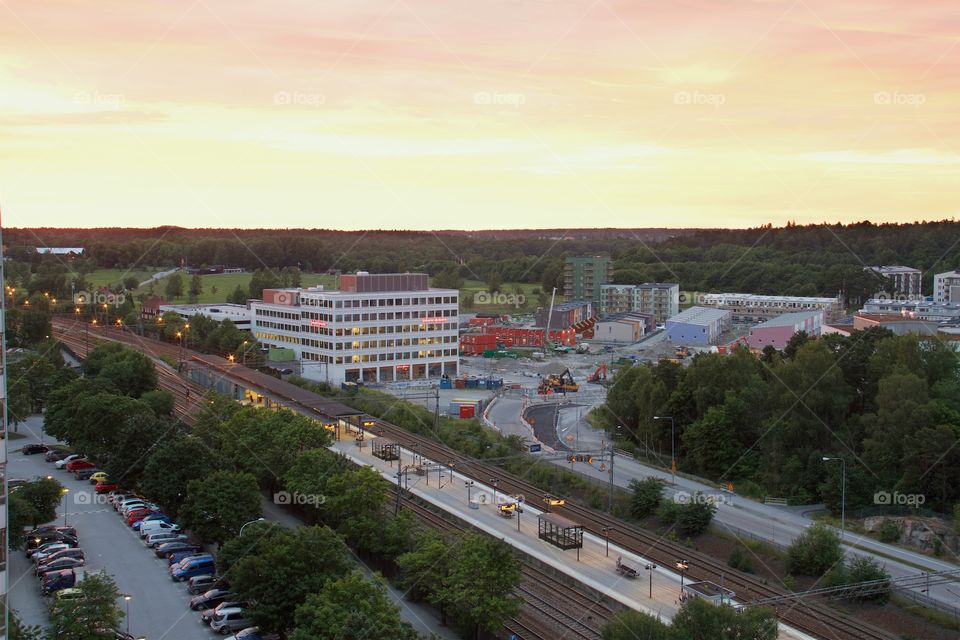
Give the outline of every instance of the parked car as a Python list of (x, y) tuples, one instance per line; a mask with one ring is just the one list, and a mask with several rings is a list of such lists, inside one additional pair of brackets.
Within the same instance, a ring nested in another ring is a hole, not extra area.
[(279, 640), (278, 634), (271, 633), (265, 634), (259, 631), (258, 627), (250, 627), (240, 630), (233, 636), (226, 639), (229, 640)]
[(82, 458), (77, 458), (66, 463), (63, 468), (72, 473), (82, 469), (87, 469), (95, 467), (94, 463)]
[(73, 546), (78, 546), (78, 539), (65, 533), (53, 531), (42, 533), (27, 539), (26, 550), (26, 556), (30, 557), (32, 552), (45, 543), (54, 542), (65, 542)]
[(29, 553), (29, 557), (33, 560), (35, 564), (60, 550), (71, 548), (69, 544), (57, 541), (53, 541), (42, 545), (38, 547)]
[(125, 519), (126, 524), (132, 527), (135, 523), (140, 521), (146, 516), (154, 513), (158, 513), (155, 508), (148, 508), (146, 509), (141, 509), (132, 511), (126, 514)]
[(81, 454), (68, 454), (59, 460), (55, 461), (56, 468), (61, 469), (65, 468), (65, 466), (71, 462), (82, 458)]
[(61, 602), (84, 599), (85, 595), (81, 589), (73, 587), (69, 587), (60, 590), (55, 593), (55, 602), (59, 603)]
[(182, 551), (194, 551), (198, 552), (202, 550), (200, 546), (183, 541), (174, 541), (170, 542), (164, 543), (155, 548), (155, 554), (160, 558), (167, 558), (169, 553), (170, 554)]
[(17, 478), (9, 478), (7, 481), (8, 490), (12, 490), (19, 487), (30, 483), (31, 481), (27, 479)]
[(58, 462), (72, 454), (68, 451), (53, 449), (47, 452), (44, 456), (44, 460), (47, 462)]
[(85, 555), (82, 549), (78, 548), (70, 548), (66, 549), (60, 549), (41, 559), (34, 563), (38, 566), (41, 564), (46, 564), (62, 558), (74, 558), (82, 560), (85, 560)]
[(213, 554), (202, 551), (178, 551), (175, 553), (167, 553), (167, 564), (172, 572), (178, 565), (182, 566), (188, 560), (192, 560), (202, 558), (208, 560), (213, 560)]
[(33, 455), (50, 451), (49, 447), (45, 445), (37, 443), (33, 443), (25, 445), (21, 448), (21, 453), (24, 455)]
[(91, 484), (95, 484), (99, 482), (104, 482), (109, 480), (108, 474), (103, 471), (97, 471), (92, 474), (89, 478)]
[(62, 558), (48, 562), (39, 564), (35, 571), (37, 576), (41, 576), (50, 571), (66, 569), (74, 569), (83, 566), (85, 563), (83, 559), (77, 558)]
[(216, 613), (211, 620), (210, 625), (212, 630), (222, 635), (227, 635), (243, 629), (249, 627), (252, 623), (248, 616), (242, 608), (225, 608)]
[(189, 606), (190, 610), (197, 611), (203, 609), (212, 608), (229, 599), (235, 599), (236, 595), (228, 590), (221, 588), (213, 588), (205, 592), (190, 599)]
[(148, 534), (145, 539), (145, 543), (147, 547), (155, 548), (162, 544), (170, 542), (187, 540), (188, 536), (180, 533), (169, 531), (159, 531)]
[[(188, 559), (170, 567), (170, 575), (172, 580), (179, 582), (184, 581), (196, 576), (211, 574), (215, 574), (215, 560), (211, 557), (199, 557), (201, 558)], [(172, 544), (182, 544), (180, 543), (169, 543)]]
[(41, 578), (41, 590), (45, 595), (53, 593), (62, 589), (72, 588), (76, 582), (76, 576), (73, 569), (62, 569), (48, 572)]
[(212, 588), (221, 582), (214, 574), (203, 574), (188, 579), (187, 589), (190, 594), (197, 594), (202, 593)]
[(87, 480), (94, 474), (99, 471), (94, 467), (79, 469), (73, 471), (74, 475), (77, 480)]
[(51, 524), (42, 525), (31, 530), (24, 535), (27, 537), (34, 537), (42, 533), (55, 532), (65, 533), (76, 538), (77, 534), (75, 527), (66, 526), (62, 526)]
[(102, 494), (107, 493), (114, 490), (118, 488), (118, 485), (113, 483), (107, 482), (97, 482), (95, 488), (95, 493)]
[(229, 599), (213, 607), (200, 609), (201, 622), (209, 625), (217, 614), (222, 611), (230, 609), (237, 609), (241, 608), (242, 604), (238, 599)]

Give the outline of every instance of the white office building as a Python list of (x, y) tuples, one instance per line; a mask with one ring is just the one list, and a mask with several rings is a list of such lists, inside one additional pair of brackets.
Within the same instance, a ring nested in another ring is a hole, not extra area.
[(912, 298), (919, 298), (922, 294), (922, 272), (918, 269), (900, 265), (865, 266), (865, 269), (873, 272), (882, 277), (885, 285), (878, 289), (878, 293), (883, 292), (893, 296)]
[(251, 330), (251, 310), (245, 305), (226, 303), (216, 304), (161, 304), (158, 308), (160, 315), (170, 312), (176, 313), (182, 318), (189, 321), (193, 316), (198, 315), (204, 316), (218, 322), (230, 319), (239, 330)]
[(265, 289), (262, 300), (251, 301), (253, 335), (266, 347), (291, 348), (301, 363), (304, 377), (338, 384), (344, 381), (387, 382), (457, 377), (459, 360), (459, 292), (454, 289), (429, 288), (427, 274), (417, 273), (389, 274), (359, 273), (340, 276), (339, 290), (326, 290), (321, 287), (302, 289)]
[(759, 323), (786, 313), (811, 310), (824, 310), (826, 321), (835, 321), (843, 314), (843, 307), (841, 298), (766, 295), (737, 293), (707, 293), (699, 296), (697, 302), (699, 306), (709, 307), (731, 311), (733, 323)]
[(960, 272), (954, 271), (939, 273), (934, 275), (934, 293), (933, 301), (943, 303), (960, 303)]

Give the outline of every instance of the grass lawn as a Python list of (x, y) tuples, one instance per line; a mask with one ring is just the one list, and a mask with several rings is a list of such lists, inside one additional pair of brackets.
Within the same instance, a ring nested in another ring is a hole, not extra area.
[[(533, 313), (539, 305), (538, 296), (533, 290), (541, 290), (541, 285), (526, 283), (503, 283), (499, 294), (490, 296), (486, 283), (476, 280), (465, 280), (460, 290), (460, 306), (462, 311), (478, 313)], [(517, 294), (517, 286), (521, 293)]]
[[(238, 273), (207, 275), (201, 276), (203, 291), (198, 297), (198, 303), (205, 304), (224, 302), (238, 285), (247, 290), (252, 276), (252, 272)], [(301, 277), (302, 286), (306, 287), (320, 285), (331, 287), (335, 285), (335, 277), (330, 275), (310, 273), (303, 273)], [(165, 296), (166, 278), (154, 283), (153, 291), (156, 295)], [(188, 290), (191, 277), (183, 272), (184, 292)], [(178, 303), (186, 303), (187, 296), (183, 295), (174, 302)], [(136, 294), (147, 293), (148, 288), (137, 289)]]
[[(136, 269), (132, 270), (120, 269), (98, 269), (86, 275), (85, 279), (94, 287), (106, 286), (120, 283), (122, 279), (129, 276), (133, 276), (140, 282), (147, 280), (150, 276), (159, 271), (164, 270), (159, 268), (153, 268), (151, 269)], [(67, 277), (75, 277), (79, 274), (71, 273)]]

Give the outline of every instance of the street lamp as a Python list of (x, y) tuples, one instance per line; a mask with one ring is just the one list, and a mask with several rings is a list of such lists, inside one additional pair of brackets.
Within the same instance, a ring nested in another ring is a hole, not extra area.
[(128, 594), (125, 594), (122, 596), (126, 604), (126, 632), (129, 636), (130, 626), (130, 603), (132, 596)]
[(228, 360), (229, 360), (231, 364), (233, 364), (235, 360), (235, 358), (233, 354), (229, 354), (228, 356)]
[(67, 514), (68, 506), (67, 495), (69, 492), (69, 488), (61, 488), (61, 494), (63, 495), (64, 515), (64, 526), (67, 526)]
[(471, 500), (471, 491), (474, 484), (474, 481), (470, 480), (468, 480), (464, 482), (468, 492), (468, 497), (467, 502), (469, 507)]
[(643, 567), (648, 571), (649, 581), (649, 591), (648, 598), (652, 599), (652, 579), (653, 571), (658, 567), (654, 564), (648, 564)]
[(676, 568), (680, 571), (681, 579), (681, 597), (683, 596), (684, 580), (685, 573), (689, 567), (689, 560), (678, 560), (676, 563)]
[(497, 487), (499, 480), (496, 478), (490, 478), (490, 483), (492, 484), (494, 491), (494, 506), (498, 505), (497, 504)]
[(840, 461), (842, 465), (841, 496), (841, 540), (844, 540), (845, 524), (845, 459), (842, 457), (822, 457), (823, 462), (836, 461)]
[(244, 366), (245, 364), (246, 347), (248, 343), (247, 339), (242, 342), (242, 351), (241, 355), (242, 363)]
[(242, 525), (239, 531), (238, 536), (238, 537), (242, 536), (243, 530), (246, 526), (253, 523), (260, 522), (265, 520), (265, 518), (261, 517), (254, 520), (248, 522)]
[(606, 550), (605, 556), (609, 558), (609, 532), (613, 530), (613, 527), (602, 527), (601, 529), (604, 534)]
[(669, 420), (671, 424), (671, 479), (672, 484), (675, 484), (675, 475), (677, 467), (675, 452), (675, 422), (673, 416), (654, 416), (654, 421), (663, 420)]

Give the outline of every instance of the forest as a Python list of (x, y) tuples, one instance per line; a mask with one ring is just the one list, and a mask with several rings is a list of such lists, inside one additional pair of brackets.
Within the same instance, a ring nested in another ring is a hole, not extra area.
[(769, 347), (760, 359), (741, 347), (731, 355), (699, 354), (687, 368), (669, 362), (631, 367), (619, 374), (599, 419), (639, 456), (670, 464), (671, 423), (653, 416), (669, 416), (675, 420), (678, 470), (733, 485), (739, 494), (782, 497), (800, 504), (824, 503), (840, 512), (842, 465), (823, 462), (825, 456), (845, 459), (847, 512), (883, 505), (874, 495), (922, 495), (923, 508), (947, 514), (960, 499), (960, 390), (957, 355), (941, 341), (894, 335), (885, 329), (873, 328), (846, 336), (834, 334), (812, 339), (799, 332), (781, 354)]
[[(6, 255), (25, 267), (7, 276), (32, 291), (32, 280), (45, 264), (48, 271), (93, 269), (222, 265), (250, 270), (292, 268), (307, 272), (366, 270), (372, 272), (424, 271), (450, 280), (473, 279), (488, 282), (537, 283), (547, 292), (554, 286), (562, 288), (565, 256), (607, 254), (614, 258), (614, 282), (630, 284), (648, 281), (678, 282), (687, 291), (738, 292), (775, 294), (843, 296), (854, 305), (884, 287), (878, 276), (863, 270), (866, 265), (903, 264), (924, 270), (924, 292), (932, 289), (932, 274), (960, 267), (960, 222), (942, 221), (901, 224), (829, 224), (741, 229), (673, 230), (669, 229), (463, 232), (429, 232), (298, 230), (185, 229), (173, 226), (150, 229), (6, 229), (4, 235)], [(83, 247), (83, 256), (68, 266), (61, 257), (37, 254), (36, 247)]]

